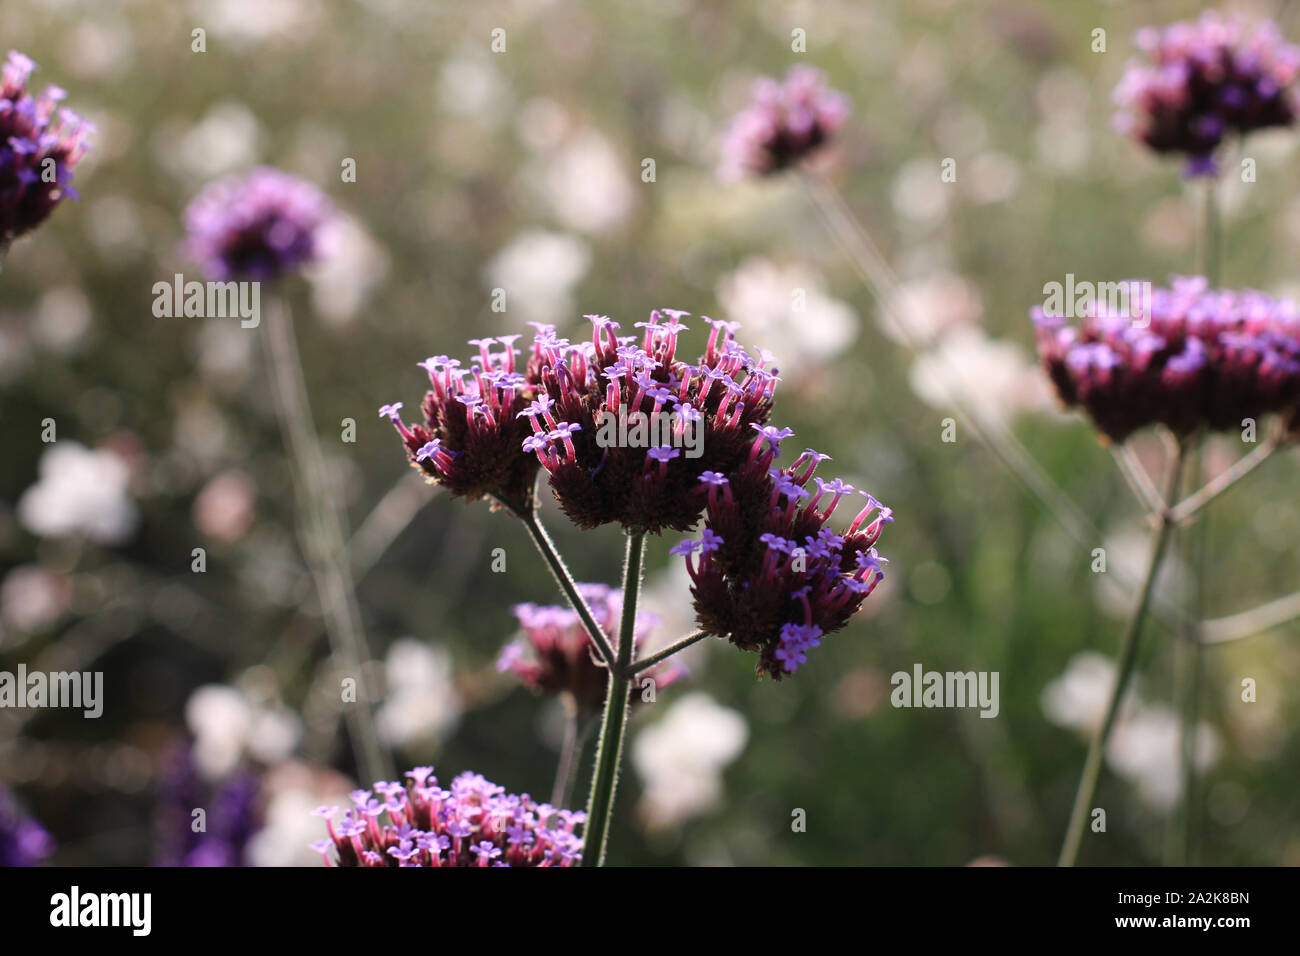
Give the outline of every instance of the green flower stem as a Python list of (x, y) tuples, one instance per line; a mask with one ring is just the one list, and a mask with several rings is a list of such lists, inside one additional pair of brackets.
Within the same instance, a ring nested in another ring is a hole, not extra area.
[(596, 621), (592, 612), (579, 591), (576, 583), (546, 530), (540, 522), (535, 509), (529, 508), (519, 516), (563, 592), (578, 615), (604, 663), (608, 666), (614, 662), (615, 655), (608, 639)]
[(618, 774), (626, 728), (629, 688), (629, 678), (625, 675), (632, 664), (635, 647), (634, 630), (643, 558), (644, 532), (628, 533), (622, 597), (623, 602), (616, 663), (610, 670), (608, 690), (587, 811), (584, 858), (584, 865), (599, 866), (604, 865)]
[[(1076, 862), (1101, 773), (1106, 748), (1124, 695), (1135, 667), (1140, 634), (1151, 601), (1158, 572), (1169, 541), (1173, 525), (1167, 513), (1157, 517), (1158, 525), (1153, 533), (1148, 563), (1138, 594), (1138, 599), (1122, 640), (1115, 684), (1110, 696), (1102, 724), (1090, 745), (1058, 862), (1058, 866), (1071, 867)], [(1164, 500), (1171, 500), (1176, 493), (1187, 454), (1187, 447), (1181, 444), (1169, 474)]]
[(689, 646), (698, 642), (709, 636), (707, 631), (696, 631), (684, 637), (653, 654), (625, 668), (623, 672), (626, 676), (630, 677), (641, 671), (651, 667), (670, 657)]

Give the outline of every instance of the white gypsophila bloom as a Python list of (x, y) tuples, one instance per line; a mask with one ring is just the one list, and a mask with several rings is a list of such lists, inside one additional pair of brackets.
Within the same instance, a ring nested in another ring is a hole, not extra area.
[(937, 272), (904, 281), (888, 293), (886, 301), (876, 312), (877, 321), (882, 333), (893, 342), (915, 348), (926, 347), (943, 331), (953, 327), (976, 323), (983, 316), (983, 301), (978, 287), (967, 278), (948, 272)]
[(648, 825), (655, 828), (672, 828), (715, 807), (722, 794), (722, 771), (741, 754), (749, 737), (748, 724), (739, 712), (719, 705), (704, 692), (692, 692), (673, 702), (660, 720), (640, 732), (633, 743), (632, 762), (645, 785), (640, 810)]
[[(1107, 747), (1107, 761), (1113, 771), (1136, 785), (1139, 798), (1156, 810), (1167, 811), (1176, 806), (1182, 794), (1183, 784), (1181, 761), (1181, 730), (1179, 717), (1163, 704), (1144, 705), (1134, 714), (1117, 725)], [(1194, 763), (1199, 773), (1207, 770), (1217, 762), (1221, 749), (1219, 735), (1207, 724), (1203, 722), (1197, 725), (1193, 741)]]
[(200, 0), (194, 4), (197, 20), (215, 35), (231, 41), (237, 45), (248, 45), (260, 43), (278, 36), (301, 37), (313, 26), (318, 10), (316, 5), (300, 0)]
[(454, 729), (462, 714), (462, 701), (455, 684), (453, 664), (449, 653), (442, 647), (431, 647), (412, 638), (402, 638), (392, 643), (385, 660), (388, 693), (376, 716), (378, 730), (382, 739), (391, 746), (404, 746), (417, 742), (440, 742)]
[(153, 144), (158, 161), (175, 175), (194, 182), (204, 182), (255, 164), (260, 154), (262, 133), (256, 115), (242, 102), (228, 100), (213, 105), (199, 121), (181, 131), (165, 128)]
[(1021, 413), (1051, 410), (1054, 404), (1045, 378), (1024, 350), (1018, 344), (991, 339), (977, 326), (969, 325), (949, 329), (930, 350), (916, 357), (909, 374), (909, 385), (915, 394), (934, 409), (952, 411), (958, 402), (982, 420), (1006, 421)]
[(331, 218), (321, 229), (320, 240), (323, 251), (321, 258), (304, 269), (304, 275), (311, 285), (314, 314), (330, 325), (342, 325), (354, 318), (365, 304), (375, 286), (385, 278), (389, 271), (390, 259), (384, 248), (378, 244), (360, 221), (350, 216), (341, 214)]
[(761, 342), (776, 355), (783, 370), (804, 368), (834, 357), (851, 344), (858, 331), (858, 316), (850, 305), (826, 294), (822, 277), (807, 267), (796, 264), (783, 265), (762, 257), (753, 257), (744, 261), (737, 270), (719, 280), (717, 288), (718, 301), (731, 320), (742, 322), (747, 337)]
[(0, 618), (4, 624), (21, 632), (39, 631), (57, 622), (67, 612), (71, 588), (67, 578), (35, 564), (17, 566), (6, 574), (0, 586)]
[(301, 722), (294, 713), (276, 702), (255, 702), (239, 688), (212, 683), (196, 689), (185, 703), (185, 718), (187, 726), (194, 739), (193, 755), (198, 770), (208, 780), (223, 779), (236, 769), (246, 755), (267, 764), (283, 760), (292, 753), (301, 737)]
[(513, 327), (530, 321), (556, 325), (565, 321), (574, 313), (574, 290), (587, 274), (591, 263), (591, 250), (585, 241), (571, 235), (531, 228), (519, 233), (489, 261), (483, 273), (490, 289), (504, 289), (506, 297), (506, 309)]
[(566, 227), (589, 234), (605, 234), (619, 227), (631, 214), (637, 196), (627, 169), (638, 168), (619, 155), (609, 140), (595, 130), (583, 129), (550, 154), (538, 184), (542, 191), (542, 197), (558, 221)]
[[(1129, 528), (1107, 535), (1102, 541), (1106, 572), (1093, 574), (1094, 597), (1100, 609), (1111, 618), (1127, 618), (1132, 611), (1134, 599), (1133, 592), (1116, 580), (1117, 574), (1121, 580), (1136, 581), (1141, 578), (1150, 555), (1150, 540), (1143, 530)], [(1177, 604), (1185, 598), (1189, 581), (1186, 565), (1174, 554), (1167, 554), (1158, 573), (1153, 593), (1164, 595), (1170, 602)]]
[(510, 87), (491, 57), (485, 53), (477, 52), (463, 54), (446, 60), (439, 75), (437, 89), (439, 105), (449, 112), (465, 117), (486, 127), (495, 127), (507, 119), (514, 100)]
[(127, 464), (111, 450), (90, 450), (75, 442), (65, 440), (56, 443), (43, 453), (38, 465), (39, 481), (24, 492), (18, 503), (18, 517), (24, 527), (40, 537), (60, 537), (80, 534), (100, 544), (113, 545), (124, 543), (134, 532), (138, 523), (138, 512), (128, 493), (129, 473)]
[[(1090, 733), (1098, 727), (1103, 720), (1107, 703), (1115, 681), (1115, 666), (1112, 660), (1097, 652), (1088, 651), (1076, 654), (1070, 660), (1064, 673), (1047, 684), (1042, 693), (1040, 702), (1046, 718), (1055, 725), (1084, 733)], [(1126, 695), (1131, 702), (1134, 696), (1134, 687), (1131, 683)]]

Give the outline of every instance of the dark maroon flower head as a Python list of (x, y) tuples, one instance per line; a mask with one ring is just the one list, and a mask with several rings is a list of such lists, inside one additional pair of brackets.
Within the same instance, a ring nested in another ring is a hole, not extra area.
[(794, 165), (832, 140), (850, 113), (848, 97), (827, 87), (824, 74), (812, 67), (800, 65), (791, 68), (783, 82), (765, 76), (755, 83), (753, 101), (733, 119), (724, 139), (719, 172), (723, 179), (730, 180), (777, 173)]
[(70, 111), (56, 106), (67, 94), (53, 85), (34, 98), (27, 89), (27, 83), (35, 67), (33, 61), (17, 51), (9, 51), (7, 62), (0, 69), (0, 252), (12, 241), (39, 226), (65, 197), (78, 198), (71, 185), (74, 169), (87, 149), (86, 138), (94, 127)]
[[(521, 448), (532, 432), (525, 415), (537, 394), (540, 374), (531, 364), (523, 373), (517, 370), (514, 343), (520, 335), (471, 340), (479, 349), (479, 359), (464, 369), (460, 361), (441, 354), (418, 364), (427, 371), (432, 385), (420, 408), (425, 422), (408, 427), (402, 420), (400, 402), (381, 407), (378, 414), (391, 420), (403, 442), (412, 465), (422, 471), (429, 480), (445, 487), (454, 495), (473, 501), (489, 496), (520, 516), (532, 507), (538, 459)], [(493, 352), (495, 344), (505, 346)]]
[(1148, 309), (1118, 309), (1102, 298), (1090, 303), (1076, 326), (1039, 308), (1032, 310), (1040, 358), (1064, 405), (1083, 409), (1106, 438), (1118, 443), (1142, 428), (1160, 423), (1182, 437), (1199, 429), (1218, 430), (1241, 429), (1244, 420), (1279, 413), (1293, 432), (1300, 428), (1300, 316), (1294, 303), (1252, 291), (1210, 290), (1204, 277), (1172, 277), (1171, 288), (1152, 290)]
[(325, 818), (329, 838), (312, 845), (324, 856), (326, 865), (376, 867), (514, 866), (519, 867), (575, 866), (581, 860), (583, 841), (574, 831), (585, 822), (586, 814), (535, 803), (527, 794), (515, 796), (477, 774), (466, 772), (455, 778), (447, 791), (440, 787), (431, 767), (418, 767), (406, 774), (410, 784), (378, 781), (371, 790), (355, 790), (351, 795), (354, 806), (335, 822), (336, 807), (321, 807), (314, 813)]
[(1115, 92), (1117, 128), (1159, 153), (1180, 153), (1188, 157), (1188, 175), (1215, 174), (1213, 152), (1230, 133), (1244, 135), (1256, 129), (1291, 125), (1295, 120), (1296, 106), (1291, 87), (1300, 71), (1300, 49), (1286, 42), (1273, 22), (1266, 21), (1252, 25), (1238, 18), (1225, 18), (1213, 11), (1206, 11), (1197, 21), (1178, 22), (1161, 29), (1147, 28), (1138, 33), (1137, 44), (1149, 55), (1150, 63), (1132, 62)]
[(53, 838), (38, 821), (22, 812), (8, 790), (0, 783), (0, 867), (22, 867), (35, 866), (52, 854), (55, 847)]
[(274, 280), (322, 257), (322, 228), (334, 214), (332, 205), (326, 196), (312, 184), (272, 167), (258, 167), (246, 175), (231, 176), (206, 185), (185, 210), (187, 252), (212, 280)]
[[(514, 606), (514, 612), (524, 632), (524, 640), (507, 645), (502, 651), (497, 666), (499, 671), (510, 671), (536, 693), (570, 693), (583, 709), (597, 708), (604, 703), (609, 679), (608, 669), (596, 659), (592, 643), (577, 613), (568, 607), (546, 606), (527, 603)], [(608, 635), (618, 635), (622, 603), (622, 592), (602, 584), (579, 584), (578, 588), (601, 628)], [(685, 669), (670, 660), (637, 673), (636, 686), (646, 677), (651, 678), (658, 690), (664, 689), (686, 674)], [(638, 649), (642, 648), (659, 622), (657, 615), (638, 611), (636, 615), (635, 638)], [(642, 698), (632, 697), (634, 703)]]
[(733, 339), (737, 324), (703, 318), (713, 326), (705, 352), (694, 365), (679, 360), (676, 351), (684, 312), (657, 309), (644, 324), (643, 342), (616, 336), (619, 324), (604, 316), (587, 316), (594, 326), (593, 341), (574, 345), (543, 328), (535, 339), (529, 371), (540, 378), (539, 395), (525, 413), (532, 431), (522, 448), (534, 453), (548, 474), (550, 486), (563, 512), (582, 529), (617, 521), (627, 531), (656, 533), (665, 528), (687, 531), (696, 521), (706, 498), (697, 480), (705, 470), (728, 471), (743, 461), (751, 442), (751, 426), (767, 422), (778, 377), (769, 352), (753, 358)]
[[(883, 577), (884, 560), (874, 549), (885, 524), (893, 521), (892, 511), (870, 496), (837, 479), (829, 482), (813, 476), (819, 462), (828, 457), (808, 449), (784, 470), (774, 466), (780, 442), (792, 434), (789, 430), (756, 426), (746, 461), (728, 475), (710, 471), (700, 478), (707, 495), (706, 524), (699, 540), (684, 540), (671, 551), (684, 556), (691, 576), (696, 616), (702, 629), (729, 640), (740, 649), (759, 653), (756, 671), (778, 680), (796, 671), (823, 636), (844, 627)], [(866, 499), (844, 534), (835, 533), (826, 523), (845, 499), (855, 502), (857, 495)]]

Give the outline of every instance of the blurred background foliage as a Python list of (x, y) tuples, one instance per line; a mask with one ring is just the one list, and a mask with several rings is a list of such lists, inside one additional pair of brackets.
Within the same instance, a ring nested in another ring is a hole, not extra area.
[[(1102, 529), (1112, 567), (1141, 553), (1140, 513), (1087, 424), (1055, 411), (1034, 363), (1028, 309), (1068, 273), (1095, 281), (1195, 272), (1200, 195), (1179, 174), (1110, 131), (1110, 96), (1140, 26), (1196, 15), (1198, 4), (924, 0), (909, 2), (418, 2), (414, 0), (9, 0), (0, 11), (0, 33), (99, 126), (96, 149), (77, 173), (81, 197), (10, 253), (0, 283), (0, 576), (4, 577), (0, 668), (103, 670), (107, 706), (97, 722), (67, 711), (0, 712), (0, 777), (59, 840), (52, 863), (145, 864), (156, 856), (155, 785), (196, 688), (224, 683), (247, 703), (190, 714), (189, 731), (264, 773), (265, 862), (312, 861), (313, 807), (354, 773), (313, 593), (296, 545), (288, 468), (273, 415), (259, 334), (230, 319), (155, 319), (152, 285), (196, 268), (180, 254), (182, 208), (205, 181), (261, 161), (321, 185), (348, 218), (336, 259), (289, 285), (316, 422), (346, 494), (351, 527), (370, 529), (359, 593), (380, 684), (387, 676), (399, 764), (475, 770), (515, 792), (549, 793), (559, 733), (558, 709), (495, 673), (494, 657), (514, 633), (513, 602), (562, 603), (519, 525), (480, 506), (467, 507), (415, 482), (377, 406), (423, 393), (418, 360), (541, 320), (585, 335), (584, 311), (634, 322), (663, 306), (742, 321), (741, 341), (778, 352), (784, 377), (774, 420), (835, 459), (832, 469), (895, 508), (880, 550), (893, 561), (887, 581), (852, 626), (828, 639), (794, 680), (756, 682), (752, 660), (717, 642), (690, 656), (693, 675), (634, 716), (633, 743), (696, 692), (725, 709), (628, 763), (610, 854), (613, 863), (960, 864), (989, 855), (1020, 865), (1053, 862), (1084, 755), (1083, 736), (1049, 720), (1044, 707), (1075, 654), (1116, 649), (1124, 606), (1052, 516), (965, 431), (944, 444), (940, 422), (952, 413), (878, 318), (879, 306), (822, 226), (796, 177), (724, 187), (714, 177), (717, 139), (755, 77), (810, 61), (855, 102), (845, 136), (821, 162), (937, 328), (938, 340), (1049, 473)], [(1299, 623), (1208, 652), (1202, 711), (1220, 745), (1201, 790), (1197, 861), (1220, 864), (1300, 864)], [(1300, 578), (1295, 455), (1279, 458), (1212, 508), (1205, 603), (1208, 616), (1231, 614), (1294, 590)], [(1242, 184), (1230, 160), (1224, 186), (1225, 284), (1300, 294), (1296, 137), (1288, 131), (1249, 141), (1259, 181)], [(1110, 830), (1085, 842), (1088, 864), (1159, 862), (1170, 810), (1131, 778), (1108, 773), (1100, 791)], [(99, 450), (128, 469), (121, 493), (104, 488), (96, 457), (54, 485), (45, 506), (122, 519), (109, 533), (44, 533), (22, 514), (22, 495), (43, 480), (42, 419), (55, 418), (59, 441)], [(926, 669), (1000, 672), (1001, 714), (891, 708), (889, 675), (920, 662)], [(615, 528), (580, 535), (550, 506), (544, 514), (580, 580), (616, 581), (622, 541)], [(683, 573), (658, 540), (650, 546), (650, 591), (668, 641), (691, 626)], [(1172, 639), (1150, 628), (1140, 671), (1146, 699), (1171, 701)], [(737, 733), (727, 711), (744, 718), (734, 760), (691, 757), (691, 734)], [(671, 792), (706, 794), (682, 811), (646, 801), (647, 772)], [(1246, 4), (1299, 39), (1296, 5)], [(1207, 450), (1207, 467), (1221, 468), (1244, 450), (1232, 435)], [(1258, 703), (1240, 702), (1241, 678), (1258, 681)], [(940, 183), (939, 164), (956, 158), (957, 183)], [(192, 548), (207, 549), (207, 572), (191, 572)], [(807, 54), (791, 53), (793, 28), (807, 31)], [(492, 549), (505, 549), (507, 573), (490, 573)], [(791, 310), (793, 288), (809, 293), (807, 313)], [(193, 28), (206, 29), (206, 53), (191, 52)], [(492, 289), (506, 289), (506, 313), (491, 311)], [(356, 419), (356, 443), (341, 441), (342, 419)], [(791, 832), (794, 809), (807, 811), (807, 832)], [(356, 182), (341, 181), (342, 159), (356, 160)], [(496, 27), (506, 30), (506, 53), (489, 49)], [(1107, 52), (1091, 52), (1096, 28), (1106, 30)]]

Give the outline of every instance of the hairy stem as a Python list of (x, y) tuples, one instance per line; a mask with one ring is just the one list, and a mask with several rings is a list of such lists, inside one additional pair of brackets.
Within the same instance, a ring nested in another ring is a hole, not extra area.
[(642, 566), (644, 536), (643, 532), (630, 532), (628, 536), (623, 586), (621, 622), (616, 663), (610, 669), (609, 684), (587, 811), (584, 864), (598, 867), (604, 863), (626, 728), (629, 690), (629, 679), (624, 675), (632, 663), (635, 649), (634, 629)]
[(674, 655), (680, 651), (710, 636), (707, 631), (696, 631), (684, 637), (653, 654), (640, 660), (624, 669), (624, 674), (629, 677), (658, 663)]
[(606, 665), (613, 664), (615, 657), (613, 649), (606, 635), (596, 621), (593, 613), (578, 589), (577, 584), (539, 518), (534, 508), (530, 508), (519, 515), (536, 547), (546, 562), (553, 576), (582, 622), (600, 657)]

